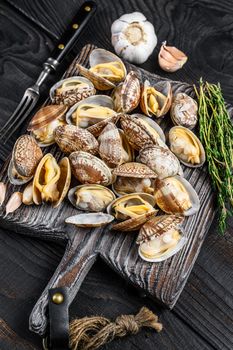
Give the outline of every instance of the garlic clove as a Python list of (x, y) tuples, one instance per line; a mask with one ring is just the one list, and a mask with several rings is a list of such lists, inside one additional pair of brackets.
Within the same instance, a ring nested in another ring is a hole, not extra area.
[(2, 182), (0, 182), (0, 206), (2, 205), (5, 199), (6, 193), (6, 184), (5, 184)]
[(183, 52), (175, 47), (169, 46), (166, 45), (166, 42), (164, 42), (161, 47), (158, 57), (158, 61), (161, 68), (166, 71), (169, 72), (174, 72), (182, 68), (183, 66), (186, 62), (188, 58)]
[(28, 205), (32, 205), (34, 203), (33, 200), (33, 182), (30, 182), (25, 188), (23, 192), (22, 199), (23, 204)]
[(19, 208), (21, 206), (22, 202), (22, 193), (20, 192), (14, 192), (11, 196), (9, 200), (6, 205), (6, 215), (13, 212)]

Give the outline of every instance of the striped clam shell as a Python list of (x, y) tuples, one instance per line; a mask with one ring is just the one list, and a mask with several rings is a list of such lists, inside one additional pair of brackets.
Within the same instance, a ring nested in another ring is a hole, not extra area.
[(174, 228), (179, 228), (183, 222), (184, 221), (184, 217), (180, 215), (161, 215), (163, 216), (158, 216), (154, 217), (146, 222), (141, 228), (136, 242), (138, 244), (151, 240), (169, 231), (170, 229)]
[(130, 163), (125, 163), (119, 166), (113, 170), (113, 175), (126, 177), (143, 178), (156, 178), (157, 176), (154, 171), (153, 171), (147, 166), (141, 163), (133, 162), (128, 162)]
[(45, 106), (38, 110), (38, 111), (34, 116), (30, 122), (27, 130), (29, 131), (33, 131), (42, 128), (51, 122), (58, 118), (62, 118), (66, 112), (68, 108), (67, 106), (61, 105), (47, 105), (49, 106)]
[(63, 152), (68, 154), (77, 151), (83, 151), (88, 152), (92, 154), (96, 154), (98, 150), (98, 143), (94, 136), (90, 132), (85, 129), (80, 128), (73, 125), (61, 125), (56, 128), (54, 132), (55, 141)]
[(71, 168), (74, 176), (82, 183), (99, 184), (107, 186), (111, 184), (113, 180), (112, 176), (111, 171), (105, 163), (97, 157), (86, 152), (81, 151), (77, 151), (70, 154), (69, 159), (71, 164)]
[(114, 102), (114, 109), (118, 112), (128, 113), (135, 109), (138, 105), (140, 101), (141, 88), (140, 87), (140, 82), (135, 72), (133, 71), (132, 71), (128, 73), (124, 82), (120, 84), (114, 89), (112, 93), (112, 97)]

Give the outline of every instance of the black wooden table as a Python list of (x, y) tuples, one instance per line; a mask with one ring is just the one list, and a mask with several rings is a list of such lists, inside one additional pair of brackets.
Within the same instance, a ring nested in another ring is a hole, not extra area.
[[(186, 286), (178, 302), (172, 311), (166, 310), (149, 300), (129, 286), (102, 262), (98, 262), (87, 276), (70, 310), (71, 317), (98, 314), (113, 318), (122, 313), (136, 313), (141, 306), (146, 305), (159, 314), (165, 329), (159, 334), (145, 330), (135, 336), (115, 341), (104, 348), (109, 350), (132, 349), (162, 350), (179, 349), (189, 350), (233, 349), (233, 249), (233, 219), (229, 224), (229, 229), (222, 238), (218, 233), (215, 221), (212, 226)], [(142, 67), (148, 70), (166, 76), (158, 67), (157, 56), (160, 44), (164, 40), (184, 50), (190, 59), (181, 71), (173, 74), (173, 79), (195, 83), (201, 76), (211, 82), (220, 81), (227, 101), (233, 104), (233, 18), (232, 1), (202, 0), (156, 0), (138, 0), (122, 1), (100, 0), (98, 13), (74, 50), (58, 73), (50, 79), (48, 85), (57, 80), (72, 59), (86, 43), (91, 42), (100, 47), (111, 49), (110, 28), (112, 22), (125, 12), (142, 11), (154, 25), (158, 36), (158, 45), (151, 57)], [(0, 121), (10, 115), (18, 103), (25, 88), (33, 82), (40, 71), (42, 63), (49, 55), (55, 41), (65, 28), (82, 2), (78, 0), (11, 0), (5, 1), (1, 0), (0, 8)], [(14, 233), (0, 230), (0, 350), (14, 349), (21, 350), (41, 349), (41, 339), (28, 331), (28, 318), (33, 306), (52, 275), (64, 252), (64, 246), (21, 236)]]

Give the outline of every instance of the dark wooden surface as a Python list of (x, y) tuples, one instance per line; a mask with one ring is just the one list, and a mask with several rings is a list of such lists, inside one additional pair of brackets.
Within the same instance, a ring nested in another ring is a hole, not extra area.
[[(232, 220), (226, 235), (221, 238), (217, 233), (216, 222), (211, 228), (200, 255), (186, 286), (174, 310), (170, 312), (159, 307), (149, 300), (138, 295), (135, 290), (129, 287), (102, 262), (97, 263), (86, 278), (71, 308), (71, 315), (81, 316), (96, 313), (114, 317), (120, 313), (136, 312), (140, 306), (146, 304), (159, 314), (166, 328), (159, 335), (149, 331), (142, 331), (139, 335), (116, 341), (105, 348), (110, 349), (157, 349), (233, 349), (233, 302), (232, 298), (233, 276), (232, 265), (233, 249), (232, 228)], [(192, 82), (202, 76), (211, 81), (221, 81), (227, 101), (233, 102), (232, 48), (233, 24), (232, 3), (228, 1), (219, 2), (215, 1), (149, 1), (145, 2), (132, 0), (127, 2), (99, 1), (100, 13), (95, 19), (74, 51), (76, 55), (84, 43), (94, 41), (98, 46), (110, 48), (110, 23), (126, 11), (141, 10), (154, 23), (160, 42), (166, 39), (184, 50), (189, 56), (189, 61), (183, 70), (174, 74), (172, 78)], [(36, 1), (10, 0), (20, 9), (16, 9), (4, 2), (0, 4), (0, 61), (1, 88), (0, 93), (1, 121), (13, 111), (25, 87), (35, 79), (40, 70), (39, 66), (48, 55), (53, 46), (54, 37), (60, 34), (81, 2), (77, 1)], [(12, 232), (1, 230), (0, 243), (0, 349), (41, 349), (40, 339), (27, 330), (30, 311), (53, 273), (64, 252), (64, 246), (53, 243), (48, 243), (29, 238), (24, 238)], [(155, 52), (143, 67), (153, 72), (162, 74), (156, 63), (157, 47)]]

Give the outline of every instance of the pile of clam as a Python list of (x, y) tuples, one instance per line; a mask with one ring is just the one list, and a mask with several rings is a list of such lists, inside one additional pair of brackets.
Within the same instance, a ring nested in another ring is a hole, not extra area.
[[(139, 256), (148, 261), (161, 261), (173, 255), (182, 247), (186, 240), (181, 227), (185, 217), (195, 214), (200, 206), (197, 194), (189, 182), (184, 179), (180, 162), (190, 167), (199, 167), (205, 162), (205, 152), (198, 138), (190, 129), (195, 127), (197, 120), (197, 103), (183, 92), (173, 97), (170, 82), (162, 82), (156, 86), (152, 86), (149, 81), (140, 82), (134, 70), (127, 73), (124, 63), (119, 57), (103, 49), (96, 49), (90, 54), (89, 69), (78, 65), (81, 76), (76, 76), (62, 80), (51, 88), (50, 95), (53, 104), (41, 108), (32, 119), (28, 127), (29, 135), (23, 135), (17, 141), (14, 147), (8, 173), (10, 182), (15, 185), (27, 184), (22, 193), (18, 192), (17, 206), (11, 197), (10, 204), (14, 210), (22, 203), (27, 205), (48, 202), (55, 208), (59, 206), (67, 195), (71, 204), (83, 212), (65, 219), (66, 223), (86, 227), (96, 227), (105, 225), (111, 222), (111, 229), (117, 231), (139, 231), (137, 242), (139, 246)], [(169, 130), (169, 148), (165, 142), (165, 135), (155, 120), (167, 114), (169, 110), (175, 126)], [(42, 154), (41, 147), (56, 143), (65, 156), (58, 162), (51, 153)], [(71, 175), (77, 180), (77, 185), (70, 189)], [(160, 209), (165, 215), (156, 216)], [(8, 212), (13, 211), (8, 202)], [(108, 90), (108, 96), (102, 93)]]

